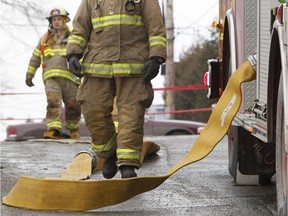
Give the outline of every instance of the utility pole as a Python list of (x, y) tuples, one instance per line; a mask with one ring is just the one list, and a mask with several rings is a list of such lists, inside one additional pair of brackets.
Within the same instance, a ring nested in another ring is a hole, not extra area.
[[(173, 0), (166, 0), (166, 13), (165, 22), (166, 26), (167, 42), (167, 53), (166, 66), (165, 83), (165, 87), (171, 87), (175, 86), (175, 74), (174, 53), (174, 33), (173, 4)], [(175, 111), (175, 92), (170, 90), (166, 92), (165, 97), (166, 95), (165, 102), (166, 107), (168, 107), (168, 111), (172, 112)], [(175, 118), (175, 114), (170, 114), (170, 119), (174, 119)]]

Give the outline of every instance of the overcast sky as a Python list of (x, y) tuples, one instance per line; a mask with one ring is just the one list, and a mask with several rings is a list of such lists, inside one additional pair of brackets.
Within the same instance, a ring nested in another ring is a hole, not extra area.
[[(39, 68), (33, 81), (35, 85), (32, 89), (25, 85), (25, 80), (26, 70), (32, 53), (34, 48), (37, 44), (40, 36), (44, 34), (47, 29), (48, 24), (45, 18), (45, 14), (43, 14), (43, 18), (39, 20), (39, 25), (36, 30), (29, 26), (25, 25), (25, 21), (18, 16), (13, 16), (11, 23), (23, 25), (16, 28), (12, 25), (11, 29), (16, 37), (13, 37), (1, 28), (0, 33), (2, 41), (0, 45), (0, 50), (1, 56), (0, 60), (1, 70), (1, 76), (9, 86), (8, 90), (5, 85), (1, 85), (0, 92), (31, 93), (41, 93), (34, 95), (30, 94), (24, 95), (0, 96), (0, 119), (11, 117), (16, 119), (29, 118), (41, 118), (45, 116), (46, 110), (46, 99), (41, 74), (42, 72)], [(193, 0), (174, 0), (174, 32), (175, 36), (174, 45), (174, 60), (178, 61), (181, 54), (200, 39), (209, 38), (209, 33), (208, 29), (211, 25), (212, 21), (218, 16), (218, 0), (207, 0), (203, 1)], [(54, 6), (65, 7), (70, 14), (70, 18), (73, 19), (81, 0), (38, 0), (42, 7), (46, 10)], [(5, 139), (5, 130), (8, 124), (23, 122), (23, 121), (1, 121), (0, 126), (0, 140)], [(154, 88), (163, 87), (164, 83), (164, 77), (160, 75), (152, 81)], [(164, 104), (161, 94), (158, 90), (155, 94), (154, 104)], [(17, 37), (21, 38), (25, 43), (20, 43)], [(68, 23), (72, 28), (72, 21)], [(159, 0), (161, 5), (163, 1)]]

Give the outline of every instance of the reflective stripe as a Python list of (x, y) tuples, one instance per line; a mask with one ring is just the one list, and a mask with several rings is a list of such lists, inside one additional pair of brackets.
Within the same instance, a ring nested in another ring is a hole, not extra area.
[(45, 49), (44, 55), (45, 57), (48, 56), (55, 56), (53, 55), (57, 54), (61, 56), (66, 56), (66, 48), (59, 49), (58, 47), (58, 49), (54, 49), (48, 48), (49, 49)]
[(37, 57), (40, 57), (40, 50), (37, 48), (35, 48), (33, 52), (33, 55)]
[(67, 70), (57, 69), (53, 69), (45, 71), (43, 75), (43, 79), (44, 81), (49, 78), (57, 76), (57, 77), (61, 77), (71, 80), (73, 83), (74, 81), (74, 76), (71, 72)]
[(115, 74), (139, 74), (139, 75), (143, 73), (143, 70), (144, 64), (137, 64), (121, 63), (111, 64), (113, 65), (105, 64), (96, 64), (90, 63), (92, 64), (83, 64), (83, 73), (86, 74), (95, 74), (102, 75), (111, 76)]
[(90, 63), (92, 64), (84, 64), (82, 65), (83, 73), (93, 74), (108, 75), (112, 76), (113, 75), (112, 70), (112, 65), (102, 64), (96, 64)]
[(165, 37), (161, 36), (153, 36), (149, 38), (149, 47), (154, 47), (152, 46), (160, 45), (166, 47), (167, 45), (167, 41)]
[(114, 122), (116, 133), (118, 133), (118, 129), (119, 123), (115, 121)]
[(49, 122), (48, 121), (47, 126), (48, 130), (53, 129), (57, 129), (61, 131), (62, 129), (62, 124), (60, 120), (57, 120)]
[(87, 44), (87, 42), (83, 37), (76, 35), (72, 35), (74, 34), (70, 35), (68, 39), (68, 43), (75, 44), (79, 45), (82, 49), (86, 49), (85, 48)]
[(121, 160), (121, 159), (126, 160), (132, 160), (139, 161), (140, 163), (141, 153), (141, 152), (133, 150), (134, 149), (117, 149), (117, 158)]
[(118, 64), (113, 64), (113, 74), (142, 74), (143, 72), (143, 70), (144, 64), (137, 64), (121, 63), (120, 64), (116, 63)]
[(38, 69), (34, 67), (29, 65), (28, 68), (28, 69), (27, 73), (30, 74), (35, 75), (35, 74), (37, 70)]
[(112, 150), (116, 142), (117, 134), (115, 133), (109, 141), (105, 144), (96, 144), (92, 143), (91, 146), (92, 144), (92, 149), (95, 153), (99, 153), (108, 152)]
[(66, 125), (67, 129), (72, 130), (78, 129), (80, 125), (80, 121), (79, 120), (76, 124), (68, 122), (69, 121), (66, 121)]
[(92, 21), (93, 29), (101, 28), (113, 25), (131, 25), (140, 26), (144, 26), (143, 20), (142, 16), (136, 15), (118, 14), (114, 15), (108, 16), (93, 18)]
[(80, 86), (82, 78), (75, 78), (74, 76), (75, 80), (74, 78), (74, 83), (78, 86)]

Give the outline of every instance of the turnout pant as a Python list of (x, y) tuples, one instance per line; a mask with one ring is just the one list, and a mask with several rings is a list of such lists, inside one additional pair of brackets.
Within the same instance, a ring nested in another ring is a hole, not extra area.
[[(153, 89), (151, 83), (145, 83), (142, 78), (128, 77), (100, 78), (98, 77), (85, 77), (79, 89), (77, 96), (77, 100), (80, 105), (88, 129), (91, 137), (91, 143), (93, 151), (100, 157), (106, 158), (110, 156), (116, 151), (118, 160), (117, 163), (118, 166), (125, 165), (131, 165), (139, 168), (141, 166), (140, 155), (143, 142), (143, 129), (145, 109), (151, 106), (154, 96)], [(116, 104), (118, 112), (117, 121), (118, 119), (118, 134), (116, 134), (115, 125), (112, 116), (114, 98), (116, 97)]]
[(61, 113), (62, 109), (62, 99), (65, 106), (65, 112), (66, 128), (69, 130), (78, 130), (80, 122), (81, 114), (81, 109), (80, 105), (76, 102), (76, 95), (78, 90), (78, 86), (74, 83), (66, 79), (59, 77), (53, 77), (45, 80), (45, 90), (47, 98), (47, 103), (46, 122), (48, 130), (55, 129), (61, 131), (62, 129)]

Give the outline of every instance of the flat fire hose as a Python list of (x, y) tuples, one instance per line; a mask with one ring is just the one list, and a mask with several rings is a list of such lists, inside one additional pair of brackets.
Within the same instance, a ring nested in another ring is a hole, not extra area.
[[(94, 171), (97, 171), (102, 170), (103, 166), (104, 160), (103, 158), (98, 158), (95, 153), (91, 150), (86, 151), (85, 149), (84, 151), (80, 151), (74, 158), (72, 161), (61, 174), (61, 176), (59, 177), (47, 177), (44, 179), (52, 179), (56, 180), (62, 178), (60, 179), (75, 180), (84, 180), (89, 179)], [(145, 141), (144, 140), (143, 145), (141, 152), (141, 163), (143, 163), (146, 156), (150, 155), (159, 151), (160, 147), (160, 146), (153, 142), (149, 141)]]
[(223, 138), (226, 134), (230, 125), (240, 106), (242, 98), (241, 93), (241, 83), (255, 79), (256, 73), (249, 61), (245, 61), (232, 75), (222, 95), (211, 114), (206, 126), (194, 143), (186, 156), (174, 166), (163, 176), (146, 176), (124, 179), (115, 179), (91, 181), (72, 180), (62, 179), (43, 179), (20, 176), (17, 183), (7, 196), (3, 198), (3, 203), (10, 206), (41, 210), (64, 210), (79, 211), (90, 210), (121, 203), (137, 195), (156, 188), (177, 171), (182, 168), (190, 164), (198, 161), (206, 157)]

